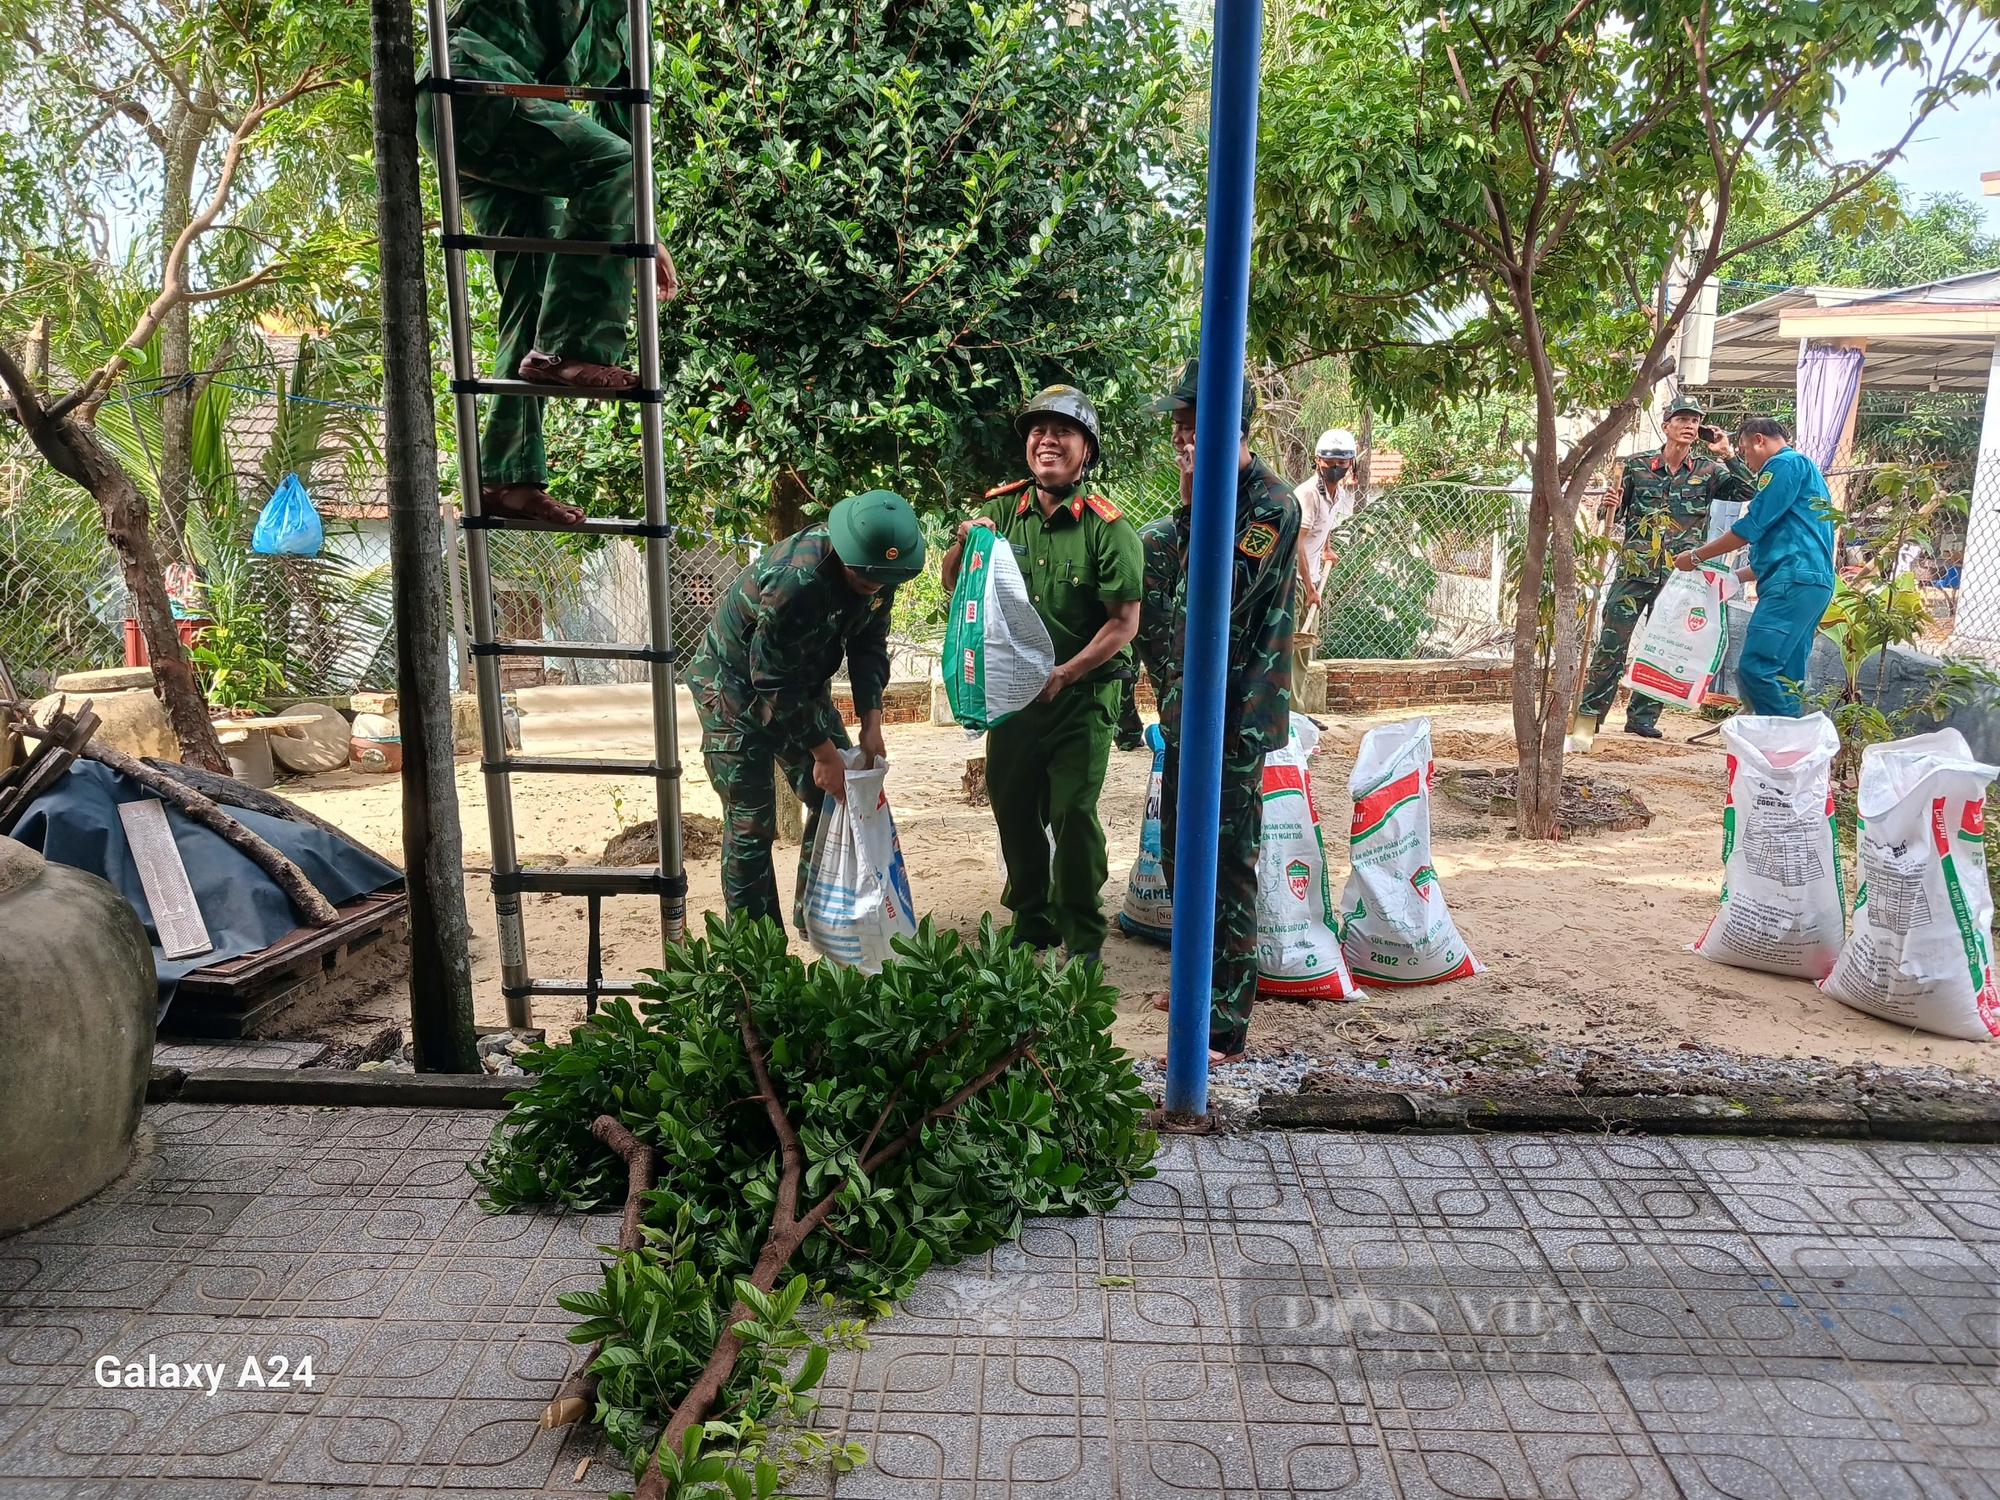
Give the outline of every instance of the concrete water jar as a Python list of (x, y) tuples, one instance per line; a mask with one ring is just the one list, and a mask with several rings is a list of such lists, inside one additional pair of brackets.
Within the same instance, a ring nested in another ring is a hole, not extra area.
[(157, 987), (150, 944), (135, 912), (110, 884), (87, 872), (44, 861), (40, 853), (0, 836), (0, 1235), (11, 1234), (53, 1216), (96, 1193), (126, 1169), (143, 1106), (155, 1031)]

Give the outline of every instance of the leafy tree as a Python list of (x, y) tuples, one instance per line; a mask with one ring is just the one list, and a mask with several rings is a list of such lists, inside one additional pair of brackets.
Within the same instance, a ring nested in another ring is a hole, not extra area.
[(988, 8), (962, 0), (902, 0), (870, 7), (811, 0), (690, 0), (662, 16), (658, 173), (663, 235), (676, 255), (685, 291), (663, 316), (672, 482), (678, 494), (712, 505), (718, 531), (786, 534), (812, 510), (876, 483), (900, 488), (920, 504), (960, 503), (971, 488), (1017, 471), (1021, 460), (1006, 414), (1038, 386), (1061, 378), (1085, 386), (1112, 415), (1135, 406), (1181, 312), (1174, 278), (1185, 218), (1169, 212), (1188, 178), (1165, 130), (1190, 81), (1170, 0), (1029, 0)]
[[(1545, 575), (1553, 578), (1555, 633), (1549, 671), (1514, 676), (1521, 830), (1528, 837), (1553, 836), (1563, 748), (1580, 658), (1574, 519), (1580, 494), (1671, 365), (1688, 297), (1669, 310), (1660, 291), (1671, 259), (1685, 253), (1694, 288), (1829, 211), (1839, 227), (1932, 109), (1988, 86), (1995, 0), (1628, 0), (1366, 0), (1291, 20), (1291, 57), (1267, 79), (1253, 316), (1261, 353), (1282, 360), (1346, 351), (1356, 383), (1390, 414), (1484, 392), (1517, 392), (1533, 398), (1530, 500), (1515, 624), (1515, 661), (1533, 661)], [(1842, 73), (1900, 68), (1913, 80), (1912, 124), (1902, 138), (1864, 163), (1831, 162), (1829, 136)], [(1760, 160), (1782, 175), (1812, 167), (1825, 173), (1823, 193), (1745, 239), (1730, 239), (1738, 213), (1765, 208), (1769, 181)]]
[[(1913, 285), (2000, 266), (2000, 237), (1988, 233), (1977, 202), (1960, 194), (1931, 195), (1916, 203), (1902, 185), (1885, 175), (1859, 203), (1862, 213), (1817, 212), (1801, 226), (1738, 257), (1731, 265), (1729, 282), (1719, 290), (1723, 312), (1763, 298), (1779, 287), (1813, 284), (1886, 288)], [(1804, 168), (1777, 174), (1750, 213), (1737, 216), (1728, 237), (1733, 245), (1759, 238), (1771, 225), (1792, 222), (1830, 198), (1834, 184), (1826, 172)]]
[[(225, 768), (167, 608), (152, 531), (152, 498), (93, 425), (114, 384), (141, 368), (163, 382), (157, 502), (168, 544), (176, 549), (195, 475), (197, 308), (227, 305), (238, 315), (288, 304), (314, 312), (357, 295), (349, 275), (365, 242), (366, 193), (348, 191), (366, 170), (366, 11), (337, 0), (0, 0), (0, 85), (11, 102), (0, 120), (32, 169), (0, 178), (11, 195), (0, 231), (9, 314), (52, 316), (56, 363), (77, 385), (53, 402), (8, 357), (0, 368), (25, 428), (49, 465), (97, 498), (185, 755), (216, 770)], [(134, 243), (158, 258), (110, 265), (116, 224), (138, 224)], [(207, 327), (209, 358), (223, 359), (240, 322), (224, 316)], [(122, 303), (121, 316), (94, 320), (79, 313)]]

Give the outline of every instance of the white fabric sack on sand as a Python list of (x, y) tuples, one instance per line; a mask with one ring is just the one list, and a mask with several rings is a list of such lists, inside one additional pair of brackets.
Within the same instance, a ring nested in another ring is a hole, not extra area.
[(1728, 752), (1728, 789), (1724, 812), (1724, 877), (1719, 907), (1693, 951), (1721, 963), (1819, 981), (1832, 972), (1845, 934), (1845, 905), (1836, 853), (1830, 767), (1839, 750), (1839, 732), (1823, 713), (1802, 718), (1738, 715), (1719, 727)]
[(1350, 872), (1341, 903), (1343, 952), (1353, 976), (1366, 983), (1413, 985), (1465, 977), (1485, 971), (1454, 926), (1431, 855), (1430, 786), (1434, 774), (1429, 719), (1422, 717), (1370, 730), (1363, 738), (1349, 784), (1354, 806), (1350, 837)]
[(1865, 749), (1858, 792), (1860, 881), (1851, 932), (1831, 974), (1820, 985), (1826, 994), (1896, 1024), (1963, 1040), (1990, 1041), (2000, 1034), (2000, 995), (1996, 995), (1991, 958), (1993, 906), (1984, 857), (1983, 814), (1986, 787), (2000, 769), (1975, 760), (1962, 733), (1946, 729)]
[(1166, 745), (1158, 724), (1148, 724), (1143, 734), (1152, 754), (1147, 796), (1142, 817), (1139, 852), (1129, 872), (1126, 895), (1118, 918), (1119, 928), (1128, 934), (1166, 945), (1171, 939), (1172, 901), (1163, 866), (1162, 827), (1162, 795)]
[(1286, 747), (1265, 756), (1262, 785), (1262, 831), (1258, 862), (1258, 993), (1293, 998), (1347, 999), (1358, 993), (1343, 956), (1337, 915), (1331, 896), (1319, 818), (1311, 797), (1309, 761), (1321, 733), (1311, 717), (1293, 712)]
[(825, 958), (875, 974), (893, 954), (890, 938), (915, 934), (916, 924), (904, 860), (884, 789), (887, 763), (863, 770), (866, 753), (854, 748), (839, 751), (846, 766), (846, 802), (827, 799), (805, 901), (808, 940)]

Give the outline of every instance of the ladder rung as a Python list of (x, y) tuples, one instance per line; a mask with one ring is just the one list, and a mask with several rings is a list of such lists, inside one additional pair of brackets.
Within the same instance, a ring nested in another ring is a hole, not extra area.
[(429, 92), (458, 96), (492, 96), (574, 101), (596, 101), (651, 105), (650, 92), (629, 87), (595, 87), (514, 83), (496, 80), (427, 77), (421, 81), (421, 87)]
[(666, 662), (676, 659), (673, 652), (657, 652), (645, 644), (536, 640), (500, 640), (489, 643), (473, 643), (470, 652), (473, 656), (552, 657), (566, 659), (621, 660), (655, 662)]
[(496, 893), (550, 893), (569, 896), (662, 895), (685, 895), (685, 875), (671, 882), (654, 867), (522, 866), (510, 875), (495, 872), (492, 877)]
[(506, 253), (612, 256), (630, 259), (653, 259), (657, 257), (657, 247), (651, 243), (595, 241), (467, 234), (445, 234), (440, 236), (441, 248)]
[(576, 523), (552, 523), (512, 517), (487, 515), (461, 517), (460, 523), (464, 528), (521, 531), (528, 532), (586, 534), (667, 539), (673, 535), (674, 529), (670, 523), (657, 525), (641, 520), (614, 518), (588, 518)]
[[(506, 987), (505, 994), (509, 996), (537, 996), (568, 997), (583, 996), (590, 993), (591, 988), (586, 981), (531, 977), (525, 984)], [(630, 996), (639, 994), (642, 981), (635, 977), (605, 977), (595, 985), (596, 994)]]
[(576, 774), (653, 776), (659, 773), (658, 763), (648, 760), (588, 760), (561, 758), (516, 756), (498, 763), (482, 763), (482, 771), (512, 774)]
[(454, 379), (449, 382), (452, 393), (492, 396), (513, 396), (534, 399), (564, 399), (590, 401), (660, 404), (663, 400), (662, 391), (633, 388), (621, 391), (598, 390), (513, 379)]

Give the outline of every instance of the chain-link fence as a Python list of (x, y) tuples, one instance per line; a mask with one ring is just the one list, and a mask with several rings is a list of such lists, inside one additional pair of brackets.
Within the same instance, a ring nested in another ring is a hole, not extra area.
[(1967, 490), (1969, 505), (1962, 533), (1950, 526), (1935, 543), (1934, 554), (1911, 559), (1933, 623), (1926, 633), (1925, 647), (2000, 658), (2000, 449), (1981, 454)]

